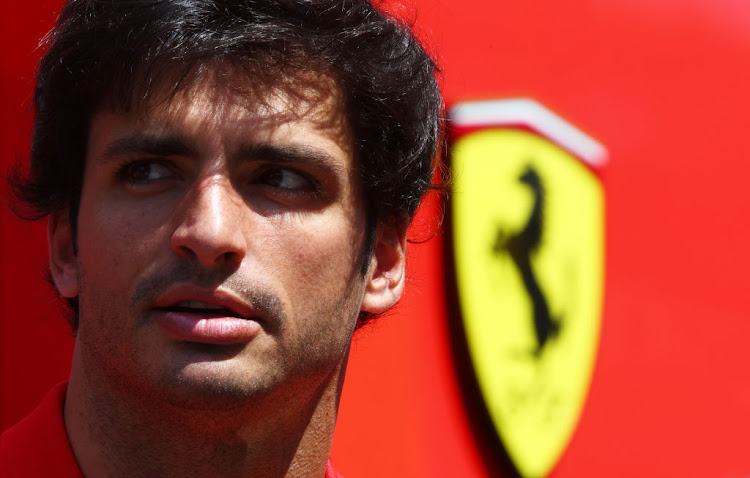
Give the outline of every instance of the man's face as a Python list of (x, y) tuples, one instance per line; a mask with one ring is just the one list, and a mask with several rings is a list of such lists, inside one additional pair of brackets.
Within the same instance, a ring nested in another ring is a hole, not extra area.
[(124, 388), (197, 408), (219, 400), (234, 401), (285, 387), (314, 388), (345, 363), (350, 339), (371, 276), (360, 273), (365, 236), (365, 219), (351, 136), (340, 99), (327, 92), (337, 91), (323, 78), (316, 100), (292, 95), (287, 91), (266, 89), (259, 97), (237, 96), (207, 80), (177, 95), (172, 101), (157, 103), (139, 113), (101, 112), (92, 117), (77, 230), (77, 252), (67, 268), (75, 272), (75, 279), (57, 281), (63, 295), (79, 294), (80, 322), (76, 355), (84, 361), (83, 370)]

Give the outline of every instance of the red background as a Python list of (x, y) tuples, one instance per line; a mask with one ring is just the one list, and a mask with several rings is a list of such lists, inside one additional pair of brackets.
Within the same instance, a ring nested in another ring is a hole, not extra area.
[[(750, 378), (746, 377), (748, 322), (745, 310), (750, 256), (745, 249), (750, 230), (743, 217), (750, 204), (747, 182), (750, 171), (747, 112), (750, 108), (750, 6), (745, 0), (474, 0), (452, 1), (419, 0), (405, 11), (416, 12), (417, 28), (438, 53), (445, 72), (444, 89), (448, 103), (477, 98), (532, 97), (598, 139), (611, 154), (603, 175), (607, 198), (607, 272), (600, 349), (589, 397), (581, 421), (552, 477), (599, 477), (662, 476), (735, 478), (750, 475), (747, 434), (750, 424)], [(348, 477), (512, 476), (481, 457), (480, 436), (472, 432), (458, 386), (451, 353), (443, 288), (442, 236), (410, 249), (410, 285), (399, 309), (356, 337), (333, 452), (338, 467)], [(31, 409), (52, 384), (67, 377), (72, 344), (44, 279), (45, 249), (44, 224), (23, 224), (3, 210), (0, 216), (0, 428), (8, 427)], [(0, 160), (4, 167), (26, 152), (29, 135), (29, 100), (38, 39), (51, 27), (60, 0), (0, 1)], [(434, 202), (418, 223), (429, 226)]]

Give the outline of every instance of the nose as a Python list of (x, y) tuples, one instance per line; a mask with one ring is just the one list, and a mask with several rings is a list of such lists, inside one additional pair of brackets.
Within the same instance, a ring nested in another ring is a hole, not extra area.
[(206, 179), (195, 185), (182, 200), (179, 207), (180, 221), (171, 238), (171, 246), (174, 252), (183, 258), (195, 259), (208, 268), (220, 265), (229, 265), (237, 268), (246, 254), (247, 246), (243, 233), (242, 218), (244, 201), (226, 178), (218, 176)]

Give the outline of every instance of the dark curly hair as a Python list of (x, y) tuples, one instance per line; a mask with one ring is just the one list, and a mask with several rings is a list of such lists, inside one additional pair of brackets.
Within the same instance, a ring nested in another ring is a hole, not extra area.
[[(425, 193), (435, 187), (436, 157), (442, 143), (443, 103), (436, 77), (439, 73), (435, 62), (405, 24), (374, 7), (369, 0), (70, 0), (63, 8), (55, 26), (46, 39), (48, 50), (39, 63), (34, 99), (35, 118), (29, 168), (18, 163), (9, 176), (16, 214), (27, 219), (39, 219), (55, 211), (68, 209), (75, 234), (90, 121), (95, 112), (106, 108), (127, 111), (148, 99), (156, 85), (171, 84), (173, 95), (187, 87), (201, 69), (219, 66), (251, 75), (253, 80), (270, 86), (294, 73), (322, 72), (332, 77), (341, 90), (353, 134), (364, 192), (368, 226), (364, 258), (371, 256), (376, 224), (383, 220), (411, 220)], [(67, 301), (73, 310), (71, 325), (77, 327), (77, 299)]]

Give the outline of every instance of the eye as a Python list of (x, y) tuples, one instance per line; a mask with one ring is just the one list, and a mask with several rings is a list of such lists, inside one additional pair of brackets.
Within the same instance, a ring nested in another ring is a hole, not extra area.
[(169, 178), (174, 177), (174, 173), (169, 166), (161, 162), (154, 160), (139, 160), (125, 164), (118, 172), (117, 177), (122, 181), (131, 184), (147, 184), (156, 181)]
[(317, 191), (316, 184), (305, 175), (292, 169), (276, 167), (265, 169), (260, 175), (256, 181), (261, 184), (290, 192), (296, 192)]

